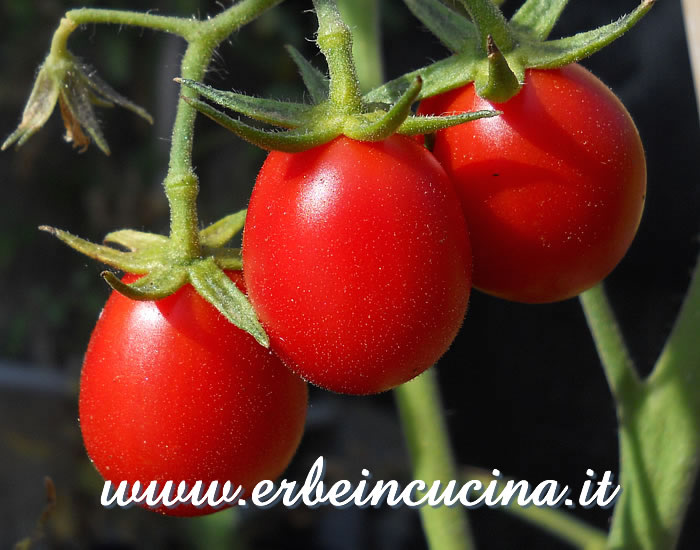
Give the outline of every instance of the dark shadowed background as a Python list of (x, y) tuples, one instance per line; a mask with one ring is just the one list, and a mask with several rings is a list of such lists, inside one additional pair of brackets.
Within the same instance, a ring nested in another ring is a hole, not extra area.
[[(108, 289), (98, 274), (102, 268), (37, 230), (39, 224), (53, 225), (98, 242), (109, 231), (125, 227), (165, 233), (169, 216), (161, 185), (167, 162), (170, 129), (178, 90), (174, 82), (184, 44), (177, 38), (135, 29), (92, 25), (73, 34), (70, 50), (95, 66), (113, 87), (149, 110), (156, 120), (153, 128), (124, 110), (100, 111), (112, 155), (107, 158), (94, 146), (80, 156), (61, 140), (62, 128), (58, 114), (21, 149), (0, 154), (0, 539), (0, 548), (8, 548), (33, 530), (44, 503), (43, 476), (53, 477), (59, 501), (39, 548), (82, 548), (399, 549), (425, 549), (417, 512), (406, 509), (284, 509), (229, 511), (198, 520), (164, 518), (141, 510), (104, 510), (99, 503), (101, 480), (83, 452), (77, 417), (77, 391), (82, 355)], [(614, 407), (577, 299), (543, 307), (512, 304), (474, 292), (463, 330), (438, 367), (451, 435), (460, 465), (502, 470), (506, 475), (536, 483), (549, 478), (580, 488), (587, 469), (618, 471)], [(625, 259), (607, 280), (607, 287), (636, 361), (645, 373), (652, 367), (675, 317), (697, 255), (700, 203), (700, 137), (679, 1), (659, 2), (638, 28), (584, 63), (619, 95), (637, 123), (649, 159), (647, 208), (637, 238)], [(307, 434), (286, 476), (301, 480), (317, 456), (324, 455), (328, 463), (327, 478), (358, 480), (362, 467), (371, 470), (375, 478), (409, 480), (410, 469), (391, 394), (353, 399), (312, 389)], [(322, 67), (312, 40), (315, 24), (310, 1), (290, 0), (234, 35), (219, 51), (207, 79), (213, 85), (271, 97), (301, 99), (301, 80), (282, 46), (291, 43)], [(0, 7), (0, 135), (9, 135), (18, 121), (37, 68), (48, 50), (50, 38), (64, 11), (81, 5), (56, 0), (5, 0)], [(264, 154), (206, 120), (198, 120), (194, 158), (201, 184), (200, 217), (205, 224), (244, 207)], [(387, 77), (393, 77), (447, 54), (398, 0), (381, 1)], [(567, 548), (556, 541), (500, 511), (485, 509), (470, 514), (480, 549)], [(554, 33), (567, 35), (607, 23), (635, 7), (635, 0), (577, 1), (570, 4)], [(160, 13), (205, 16), (222, 10), (215, 2), (115, 0), (83, 3), (95, 7), (155, 10)], [(700, 547), (698, 490), (680, 547), (687, 550)], [(606, 529), (611, 510), (574, 510), (574, 514)], [(511, 13), (518, 3), (507, 1), (504, 9)]]

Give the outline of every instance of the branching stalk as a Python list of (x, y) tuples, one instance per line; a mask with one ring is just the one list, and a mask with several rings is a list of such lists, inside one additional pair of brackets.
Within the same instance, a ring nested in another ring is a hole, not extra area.
[[(167, 32), (180, 36), (186, 40), (188, 45), (181, 64), (181, 77), (197, 81), (202, 80), (215, 48), (233, 32), (282, 0), (242, 0), (210, 20), (199, 21), (182, 18), (116, 10), (80, 9), (69, 11), (56, 32), (52, 44), (52, 52), (64, 52), (69, 35), (78, 25), (100, 23), (134, 26)], [(164, 182), (165, 192), (169, 202), (171, 215), (170, 243), (173, 260), (184, 263), (189, 263), (200, 257), (199, 226), (196, 204), (199, 189), (191, 158), (196, 110), (181, 99), (178, 104), (172, 136), (168, 173)], [(187, 97), (196, 97), (196, 91), (183, 87), (182, 94)]]
[(697, 336), (697, 328), (700, 324), (700, 262), (695, 270), (688, 292), (671, 334), (650, 377), (641, 382), (634, 370), (613, 314), (601, 288), (596, 288), (584, 294), (581, 300), (618, 408), (621, 479), (622, 492), (614, 512), (608, 547), (615, 549), (637, 548), (641, 550), (672, 549), (677, 545), (700, 463), (700, 347)]

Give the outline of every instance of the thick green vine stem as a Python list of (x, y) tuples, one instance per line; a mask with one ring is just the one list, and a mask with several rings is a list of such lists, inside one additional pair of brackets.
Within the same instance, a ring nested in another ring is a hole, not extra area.
[(700, 324), (700, 260), (695, 269), (686, 297), (671, 333), (651, 375), (645, 381), (639, 381), (634, 371), (616, 322), (602, 288), (593, 289), (582, 296), (581, 301), (605, 371), (618, 404), (621, 473), (620, 480), (623, 490), (614, 512), (608, 546), (613, 549), (633, 548), (642, 550), (671, 549), (676, 547), (700, 464), (700, 347), (696, 329)]
[[(224, 273), (223, 269), (241, 269), (240, 251), (224, 247), (241, 226), (238, 217), (228, 217), (216, 223), (217, 235), (215, 242), (210, 240), (212, 229), (200, 231), (197, 210), (199, 183), (192, 165), (193, 132), (197, 111), (186, 101), (195, 97), (197, 93), (189, 88), (182, 88), (183, 99), (178, 104), (172, 135), (168, 174), (163, 182), (170, 209), (170, 236), (166, 237), (125, 230), (108, 235), (104, 242), (125, 247), (127, 252), (85, 241), (66, 232), (47, 227), (42, 228), (77, 250), (120, 270), (146, 275), (128, 286), (107, 271), (102, 275), (114, 289), (134, 299), (158, 299), (173, 293), (186, 283), (192, 283), (196, 290), (234, 324), (253, 335), (262, 345), (269, 346), (268, 338), (246, 298)], [(187, 47), (181, 63), (181, 79), (197, 81), (202, 79), (216, 47), (233, 32), (282, 0), (241, 0), (211, 19), (198, 20), (113, 10), (79, 9), (67, 12), (54, 35), (49, 53), (39, 72), (19, 127), (3, 144), (3, 150), (13, 143), (22, 144), (45, 123), (58, 102), (66, 128), (66, 139), (84, 151), (91, 139), (108, 155), (109, 150), (94, 113), (93, 104), (104, 105), (118, 104), (133, 111), (152, 122), (150, 115), (114, 91), (67, 50), (69, 36), (82, 24), (101, 23), (135, 26), (172, 33), (186, 39)]]
[(641, 382), (638, 376), (636, 368), (631, 358), (604, 290), (603, 285), (600, 284), (580, 295), (580, 300), (600, 358), (605, 368), (605, 372), (610, 389), (617, 405), (619, 414), (623, 415), (625, 409), (633, 408), (635, 403), (635, 397), (641, 388)]
[[(344, 20), (353, 32), (353, 57), (358, 60), (356, 68), (361, 90), (364, 92), (383, 83), (383, 64), (381, 58), (381, 31), (379, 21), (379, 7), (375, 0), (338, 0), (338, 7)], [(369, 64), (359, 62), (359, 60), (370, 58), (377, 60)]]
[(515, 38), (504, 17), (499, 8), (490, 0), (460, 0), (470, 15), (476, 27), (479, 34), (479, 45), (481, 50), (485, 53), (489, 52), (488, 41), (489, 35), (497, 44), (499, 49), (505, 52), (512, 50), (515, 44)]
[(319, 26), (317, 37), (317, 44), (327, 61), (329, 72), (329, 101), (338, 111), (356, 114), (361, 112), (362, 107), (360, 93), (360, 89), (353, 57), (353, 46), (352, 34), (349, 28), (342, 19), (334, 0), (313, 0)]
[[(437, 383), (435, 369), (430, 369), (415, 379), (398, 387), (394, 391), (404, 432), (413, 464), (414, 479), (423, 480), (429, 488), (436, 479), (445, 485), (451, 480), (459, 480), (456, 467), (452, 455)], [(475, 548), (465, 513), (461, 506), (448, 507), (444, 506), (435, 507), (425, 506), (421, 508), (421, 518), (425, 535), (431, 550), (469, 550)]]

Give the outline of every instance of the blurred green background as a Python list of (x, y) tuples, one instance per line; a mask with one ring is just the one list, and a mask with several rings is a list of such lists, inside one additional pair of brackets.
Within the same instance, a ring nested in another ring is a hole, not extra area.
[[(170, 130), (178, 91), (172, 80), (177, 75), (184, 44), (177, 38), (137, 29), (90, 25), (72, 36), (70, 49), (95, 67), (114, 88), (150, 111), (156, 122), (152, 127), (123, 110), (99, 111), (113, 155), (106, 157), (94, 146), (80, 156), (64, 142), (58, 114), (21, 149), (0, 153), (0, 472), (0, 548), (8, 548), (33, 532), (44, 505), (43, 476), (53, 477), (59, 501), (36, 548), (189, 548), (420, 549), (425, 547), (415, 510), (285, 509), (230, 511), (195, 520), (163, 518), (141, 510), (104, 510), (99, 503), (101, 481), (84, 454), (77, 419), (77, 388), (83, 351), (108, 290), (98, 274), (102, 268), (37, 230), (40, 224), (52, 225), (98, 242), (107, 232), (124, 227), (166, 233), (169, 212), (160, 185), (166, 169)], [(458, 461), (535, 482), (549, 478), (580, 487), (587, 468), (618, 471), (614, 409), (577, 300), (546, 306), (512, 305), (475, 292), (460, 336), (438, 367)], [(678, 1), (660, 2), (636, 30), (584, 63), (619, 94), (637, 122), (648, 155), (649, 190), (644, 221), (633, 247), (607, 283), (637, 363), (649, 370), (663, 343), (678, 308), (696, 256), (700, 199), (700, 135)], [(409, 480), (410, 471), (391, 395), (352, 399), (312, 390), (307, 435), (286, 476), (300, 480), (319, 454), (328, 458), (328, 479), (358, 479), (361, 468), (369, 468), (376, 478)], [(289, 0), (230, 38), (218, 51), (206, 81), (215, 86), (265, 96), (298, 100), (304, 97), (301, 81), (283, 46), (291, 43), (321, 68), (324, 64), (312, 41), (315, 25), (310, 1)], [(55, 0), (5, 0), (0, 7), (0, 134), (8, 135), (18, 122), (36, 70), (46, 54), (53, 31), (65, 10), (81, 5)], [(201, 184), (200, 217), (205, 224), (244, 207), (264, 154), (204, 119), (198, 120), (194, 160)], [(446, 54), (438, 42), (413, 18), (399, 0), (380, 0), (387, 77), (393, 77)], [(494, 509), (472, 513), (475, 534), (482, 548), (567, 548)], [(555, 32), (564, 35), (605, 24), (635, 7), (635, 0), (590, 3), (572, 2)], [(82, 3), (86, 6), (146, 10), (167, 14), (207, 16), (221, 11), (219, 3), (188, 0), (144, 2), (116, 0)], [(610, 510), (575, 510), (577, 515), (606, 529)], [(688, 527), (680, 547), (691, 549), (700, 546), (698, 527)], [(696, 525), (700, 507), (695, 499), (688, 522)], [(519, 2), (507, 1), (504, 10), (511, 13)]]

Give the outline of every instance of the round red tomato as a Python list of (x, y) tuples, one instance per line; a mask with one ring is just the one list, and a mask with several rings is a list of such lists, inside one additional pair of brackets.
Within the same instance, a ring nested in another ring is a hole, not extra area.
[(515, 301), (536, 303), (557, 301), (577, 295), (602, 280), (619, 262), (632, 242), (640, 221), (646, 191), (646, 173), (644, 153), (636, 127), (623, 105), (603, 83), (582, 67), (574, 64), (555, 70), (527, 70), (525, 84), (519, 94), (505, 103), (491, 104), (477, 95), (471, 85), (423, 101), (418, 111), (422, 114), (436, 114), (493, 109), (504, 111), (501, 116), (483, 119), (437, 132), (434, 153), (456, 185), (469, 227), (474, 259), (474, 286), (486, 292)]
[(337, 393), (368, 394), (387, 390), (413, 378), (434, 364), (449, 346), (461, 326), (470, 293), (471, 255), (465, 221), (451, 182), (432, 155), (409, 138), (394, 136), (380, 143), (359, 142), (343, 137), (303, 153), (271, 152), (260, 171), (250, 201), (243, 238), (244, 275), (250, 299), (269, 336), (272, 348), (288, 367), (308, 381)]
[[(199, 480), (203, 481), (205, 491), (213, 480), (243, 487), (248, 495), (259, 480), (273, 479), (283, 472), (295, 452), (303, 431), (307, 401), (307, 385), (282, 365), (278, 358), (257, 344), (251, 336), (235, 327), (199, 296), (189, 284), (171, 296), (157, 301), (133, 301), (113, 291), (96, 325), (85, 356), (80, 385), (80, 424), (87, 452), (100, 474), (115, 485), (126, 479), (131, 485), (138, 480), (144, 485), (156, 480), (162, 486), (166, 481), (185, 482), (191, 487)], [(200, 515), (216, 511), (210, 507), (196, 508), (190, 504), (168, 509), (161, 506), (155, 511), (171, 515)], [(232, 272), (228, 275), (242, 287), (241, 274)]]

